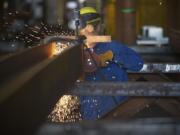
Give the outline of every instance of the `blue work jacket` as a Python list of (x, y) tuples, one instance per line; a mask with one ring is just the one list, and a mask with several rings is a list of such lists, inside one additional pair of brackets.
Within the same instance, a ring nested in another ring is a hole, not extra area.
[[(93, 51), (97, 54), (102, 54), (108, 51), (112, 51), (113, 53), (113, 60), (109, 63), (107, 67), (100, 68), (94, 72), (89, 74), (86, 74), (85, 79), (88, 81), (117, 81), (124, 82), (128, 81), (127, 70), (134, 71), (139, 71), (143, 66), (143, 61), (139, 54), (136, 53), (136, 52), (122, 44), (118, 42), (114, 41), (113, 41), (109, 43), (98, 43), (93, 49)], [(95, 120), (102, 117), (103, 116), (123, 102), (123, 101), (127, 99), (127, 97), (121, 96), (81, 96), (80, 98), (81, 106), (81, 110), (82, 118), (85, 120)]]

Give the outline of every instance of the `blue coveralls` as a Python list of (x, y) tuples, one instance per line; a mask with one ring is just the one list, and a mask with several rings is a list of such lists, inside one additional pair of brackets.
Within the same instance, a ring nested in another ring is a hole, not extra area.
[[(110, 50), (113, 52), (113, 61), (109, 63), (107, 67), (99, 68), (96, 72), (89, 74), (86, 75), (85, 79), (88, 81), (117, 81), (124, 82), (128, 81), (128, 78), (126, 70), (135, 71), (139, 71), (143, 66), (143, 61), (141, 57), (135, 52), (131, 49), (118, 42), (114, 41), (113, 41), (109, 43), (98, 43), (93, 49), (93, 51), (97, 54), (102, 54)], [(82, 118), (85, 120), (95, 120), (103, 116), (113, 109), (114, 108), (123, 102), (128, 97), (120, 96), (81, 96), (80, 98), (81, 106), (81, 110)]]

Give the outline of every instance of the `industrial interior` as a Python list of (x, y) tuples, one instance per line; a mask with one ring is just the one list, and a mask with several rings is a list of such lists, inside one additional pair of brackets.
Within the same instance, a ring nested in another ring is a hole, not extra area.
[[(107, 135), (111, 134), (116, 135), (142, 135), (146, 134), (151, 135), (180, 135), (180, 42), (180, 0), (0, 0), (0, 89), (0, 134), (49, 135), (97, 135), (102, 134)], [(104, 81), (100, 82), (86, 81), (83, 80), (84, 42), (87, 40), (96, 40), (92, 38), (85, 39), (79, 35), (78, 28), (79, 14), (79, 9), (87, 6), (95, 8), (102, 17), (102, 37), (109, 37), (109, 39), (118, 41), (140, 54), (144, 62), (142, 69), (139, 71), (127, 71), (128, 75), (128, 82), (122, 82)], [(127, 99), (98, 119), (96, 120), (83, 120), (80, 110), (81, 107), (80, 96), (97, 96), (124, 96), (128, 97)], [(73, 20), (76, 29), (72, 29), (73, 25)]]

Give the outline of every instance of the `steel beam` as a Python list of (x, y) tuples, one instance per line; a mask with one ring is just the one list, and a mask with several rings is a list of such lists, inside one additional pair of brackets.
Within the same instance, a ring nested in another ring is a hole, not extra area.
[(83, 122), (79, 123), (59, 124), (46, 124), (42, 126), (42, 127), (37, 134), (38, 135), (61, 135), (59, 134), (68, 135), (92, 135), (90, 134), (97, 135), (102, 135), (100, 134), (107, 135), (121, 135), (119, 134), (126, 135), (130, 135), (128, 134), (135, 135), (146, 135), (144, 134), (151, 135), (179, 135), (180, 133), (180, 124), (179, 120), (167, 119), (156, 119), (150, 118), (152, 119), (146, 119), (140, 120), (142, 119), (137, 120), (121, 121), (103, 121)]
[(0, 79), (0, 83), (1, 83), (11, 76), (17, 74), (17, 73), (27, 69), (28, 68), (44, 60), (49, 58), (52, 52), (51, 46), (50, 44), (48, 45), (43, 45), (27, 49), (23, 51), (17, 52), (19, 53), (11, 54), (9, 55), (0, 59), (0, 74), (1, 78)]
[[(44, 56), (49, 49), (49, 45), (45, 46), (41, 46), (28, 50), (17, 55), (13, 55), (8, 59), (4, 60), (4, 67), (1, 73), (6, 72), (9, 78), (5, 77), (4, 81), (0, 83), (0, 117), (1, 133), (4, 134), (33, 134), (33, 133), (41, 123), (45, 121), (45, 119), (51, 111), (54, 106), (61, 95), (66, 94), (67, 89), (78, 79), (82, 72), (82, 59), (81, 46), (72, 46), (68, 48), (60, 54), (52, 57)], [(28, 61), (24, 64), (28, 67), (27, 68), (21, 67), (26, 60), (30, 60), (28, 65)], [(20, 67), (20, 71), (13, 70), (13, 67), (9, 67), (14, 65), (15, 68)], [(39, 60), (34, 62), (34, 60), (31, 61), (31, 59), (37, 58), (40, 56)], [(8, 68), (13, 73), (8, 75)], [(12, 63), (8, 66), (7, 63)], [(5, 66), (5, 64), (7, 67), (7, 72)], [(15, 65), (19, 63), (21, 65)], [(16, 61), (18, 63), (13, 63)]]
[(180, 95), (180, 83), (164, 83), (146, 82), (130, 82), (126, 83), (118, 82), (84, 82), (80, 83), (76, 83), (76, 84), (72, 89), (70, 92), (71, 93), (79, 95), (103, 95), (101, 96), (108, 95), (112, 95), (131, 96), (141, 96), (152, 97), (156, 96), (163, 97), (179, 97)]

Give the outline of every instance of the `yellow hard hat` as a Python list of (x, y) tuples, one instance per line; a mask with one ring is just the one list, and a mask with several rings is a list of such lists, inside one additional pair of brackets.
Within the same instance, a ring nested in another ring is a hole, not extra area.
[(90, 7), (84, 7), (80, 9), (80, 15), (91, 14), (97, 14), (97, 12), (94, 8)]
[(97, 22), (101, 20), (100, 15), (97, 11), (95, 11), (97, 10), (92, 7), (84, 7), (80, 9), (80, 13), (81, 19), (86, 23), (84, 24), (89, 24), (95, 22)]

